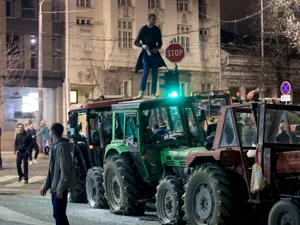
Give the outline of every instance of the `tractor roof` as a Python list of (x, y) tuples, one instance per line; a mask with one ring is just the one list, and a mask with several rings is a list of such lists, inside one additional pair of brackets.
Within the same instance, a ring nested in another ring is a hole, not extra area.
[(72, 104), (70, 107), (69, 111), (75, 111), (91, 109), (101, 109), (105, 110), (106, 109), (110, 109), (113, 104), (118, 104), (120, 102), (128, 101), (128, 99), (113, 99), (115, 100), (100, 101), (88, 103), (80, 104)]
[(139, 109), (143, 110), (155, 108), (172, 106), (184, 104), (189, 103), (190, 103), (195, 99), (192, 97), (178, 97), (174, 98), (163, 98), (144, 100), (140, 100), (128, 101), (120, 102), (122, 103), (112, 105), (112, 109), (117, 110), (135, 109)]

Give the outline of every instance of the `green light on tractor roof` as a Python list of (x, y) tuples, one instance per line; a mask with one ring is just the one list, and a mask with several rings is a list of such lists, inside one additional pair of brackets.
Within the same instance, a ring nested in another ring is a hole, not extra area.
[(178, 93), (175, 91), (174, 91), (169, 94), (167, 95), (170, 97), (174, 98), (178, 97)]

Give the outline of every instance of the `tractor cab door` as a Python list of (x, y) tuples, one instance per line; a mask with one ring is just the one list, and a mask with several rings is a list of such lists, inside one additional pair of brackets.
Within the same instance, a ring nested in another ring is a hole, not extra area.
[(140, 173), (144, 180), (146, 180), (148, 176), (145, 169), (144, 164), (141, 157), (139, 149), (138, 129), (137, 126), (137, 116), (136, 112), (125, 113), (125, 143), (128, 147), (128, 149), (132, 158)]

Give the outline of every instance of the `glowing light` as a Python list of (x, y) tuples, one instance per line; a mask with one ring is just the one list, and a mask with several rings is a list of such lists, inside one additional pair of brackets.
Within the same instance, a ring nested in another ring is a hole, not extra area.
[(174, 98), (178, 97), (178, 93), (175, 91), (174, 91), (169, 94), (167, 95), (170, 97)]

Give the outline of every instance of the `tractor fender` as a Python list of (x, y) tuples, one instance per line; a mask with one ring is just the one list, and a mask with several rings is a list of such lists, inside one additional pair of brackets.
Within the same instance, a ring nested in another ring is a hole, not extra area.
[(230, 166), (234, 164), (238, 161), (240, 160), (240, 153), (239, 151), (231, 150), (213, 150), (215, 151), (199, 152), (187, 153), (186, 158), (186, 166), (189, 167), (196, 167), (197, 165), (209, 162), (217, 162), (222, 165), (226, 166)]
[(128, 148), (125, 144), (121, 143), (112, 143), (114, 144), (109, 144), (105, 149), (105, 151), (104, 160), (108, 159), (106, 158), (114, 154), (123, 154), (129, 152)]

